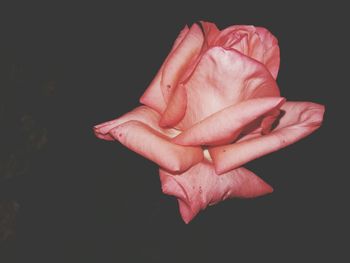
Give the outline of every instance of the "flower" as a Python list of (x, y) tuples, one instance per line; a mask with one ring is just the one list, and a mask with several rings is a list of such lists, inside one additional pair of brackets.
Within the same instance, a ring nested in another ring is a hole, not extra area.
[(272, 193), (272, 187), (252, 172), (241, 166), (246, 163), (267, 154), (278, 150), (303, 138), (319, 128), (323, 119), (324, 105), (308, 102), (290, 102), (281, 96), (276, 81), (280, 61), (278, 41), (267, 29), (259, 27), (240, 25), (231, 26), (221, 31), (213, 23), (202, 22), (184, 28), (176, 39), (170, 52), (153, 80), (140, 99), (142, 105), (118, 118), (95, 126), (94, 131), (97, 137), (106, 140), (115, 140), (159, 165), (162, 191), (166, 194), (175, 196), (178, 200), (181, 216), (186, 223), (190, 222), (199, 212), (208, 206), (229, 198), (250, 198)]

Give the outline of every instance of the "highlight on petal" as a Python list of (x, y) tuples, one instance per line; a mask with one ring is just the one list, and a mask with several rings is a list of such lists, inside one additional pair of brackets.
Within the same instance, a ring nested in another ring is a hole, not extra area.
[(242, 167), (228, 172), (219, 176), (211, 163), (204, 161), (192, 167), (182, 174), (173, 174), (160, 168), (160, 178), (162, 187), (162, 191), (166, 194), (174, 196), (178, 199), (180, 213), (185, 223), (189, 223), (198, 213), (200, 210), (204, 210), (208, 205), (212, 205), (229, 198), (251, 198), (261, 196), (272, 192), (273, 188), (252, 172)]
[(183, 130), (187, 129), (194, 124), (219, 111), (227, 107), (249, 99), (263, 97), (277, 97), (280, 95), (278, 86), (273, 78), (265, 66), (255, 60), (243, 55), (235, 50), (226, 50), (220, 47), (212, 47), (202, 57), (188, 81), (184, 83), (187, 96), (187, 106), (185, 115), (177, 127)]
[(188, 26), (186, 25), (182, 31), (180, 33), (175, 41), (171, 50), (169, 54), (163, 63), (161, 67), (152, 81), (149, 86), (143, 94), (140, 99), (140, 103), (152, 108), (158, 112), (161, 113), (165, 110), (166, 106), (166, 105), (161, 88), (161, 79), (164, 66), (171, 55), (176, 49), (180, 44), (186, 36), (189, 30)]
[[(174, 143), (184, 145), (215, 145), (229, 143), (235, 140), (239, 136), (246, 125), (252, 122), (261, 116), (274, 109), (277, 109), (284, 103), (285, 99), (281, 97), (266, 97), (262, 98), (259, 98), (247, 100), (226, 108), (218, 112), (213, 114), (181, 133), (172, 140)], [(270, 124), (267, 119), (264, 123), (264, 127)]]
[(109, 134), (125, 146), (135, 152), (156, 163), (161, 167), (172, 172), (181, 172), (186, 170), (199, 162), (203, 159), (203, 153), (200, 147), (174, 145), (167, 136), (153, 129), (147, 125), (141, 122), (132, 120), (133, 121), (128, 121), (110, 130)]
[(128, 121), (133, 120), (139, 121), (146, 124), (153, 129), (169, 137), (173, 137), (177, 135), (179, 131), (175, 129), (163, 129), (158, 125), (160, 118), (160, 114), (154, 110), (146, 106), (140, 106), (116, 119), (94, 126), (94, 132), (97, 137), (101, 139), (110, 140), (116, 140), (109, 133), (112, 129)]
[(217, 174), (222, 174), (228, 171), (269, 153), (276, 151), (289, 145), (294, 143), (310, 134), (320, 127), (325, 109), (323, 105), (309, 102), (286, 102), (281, 108), (281, 110), (284, 115), (279, 119), (276, 127), (272, 132), (267, 135), (255, 134), (252, 135), (248, 134), (246, 139), (245, 136), (235, 143), (230, 145), (220, 146), (210, 148), (209, 151), (214, 163)]

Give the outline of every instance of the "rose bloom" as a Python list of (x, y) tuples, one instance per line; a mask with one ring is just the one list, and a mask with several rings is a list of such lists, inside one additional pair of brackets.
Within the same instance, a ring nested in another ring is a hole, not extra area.
[(212, 23), (200, 22), (182, 30), (175, 41), (171, 50), (155, 77), (140, 99), (142, 105), (114, 120), (103, 123), (94, 127), (94, 132), (98, 138), (118, 141), (130, 149), (158, 164), (163, 193), (177, 197), (182, 218), (187, 223), (208, 206), (229, 198), (250, 198), (264, 195), (273, 192), (272, 187), (242, 165), (259, 157), (278, 150), (303, 138), (319, 128), (322, 122), (325, 106), (309, 102), (290, 102), (281, 96), (276, 82), (280, 61), (280, 53), (277, 39), (265, 28), (242, 25), (231, 26), (221, 31)]

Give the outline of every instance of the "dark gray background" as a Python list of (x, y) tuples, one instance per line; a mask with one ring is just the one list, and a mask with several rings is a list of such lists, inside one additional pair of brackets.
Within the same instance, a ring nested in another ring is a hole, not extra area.
[[(2, 16), (1, 65), (1, 101), (2, 105), (1, 150), (2, 164), (11, 162), (8, 156), (15, 155), (14, 168), (0, 182), (0, 199), (12, 205), (16, 226), (11, 238), (0, 243), (2, 262), (220, 262), (252, 262), (257, 260), (279, 262), (323, 259), (327, 261), (337, 262), (344, 257), (347, 243), (342, 240), (348, 233), (346, 211), (348, 207), (347, 171), (340, 166), (348, 157), (340, 151), (347, 143), (344, 130), (340, 126), (348, 121), (346, 96), (348, 69), (346, 65), (347, 47), (347, 32), (344, 9), (334, 3), (330, 5), (260, 4), (231, 2), (229, 6), (215, 3), (190, 6), (176, 2), (160, 5), (106, 6), (85, 5), (77, 6), (19, 6), (7, 10), (7, 16)], [(278, 38), (281, 50), (281, 64), (278, 82), (283, 96), (290, 100), (303, 100), (326, 104), (325, 122), (317, 132), (294, 145), (246, 165), (272, 185), (276, 191), (271, 195), (251, 200), (229, 200), (201, 212), (188, 226), (182, 222), (175, 199), (162, 195), (156, 165), (116, 143), (102, 141), (95, 138), (91, 129), (93, 125), (116, 117), (138, 105), (138, 99), (152, 79), (162, 62), (181, 28), (199, 20), (213, 21), (221, 28), (236, 24), (251, 24), (268, 28)], [(33, 145), (28, 148), (31, 131), (35, 132)]]

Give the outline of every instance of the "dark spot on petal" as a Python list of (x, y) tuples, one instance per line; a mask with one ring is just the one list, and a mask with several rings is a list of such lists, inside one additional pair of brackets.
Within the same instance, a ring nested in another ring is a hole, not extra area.
[(223, 149), (223, 152), (226, 152), (226, 149)]
[(118, 136), (121, 137), (122, 137), (122, 133), (119, 133)]
[(171, 88), (171, 85), (167, 84), (169, 85), (165, 86), (169, 89)]
[(202, 188), (203, 187), (199, 186), (199, 191), (200, 195), (202, 192)]

